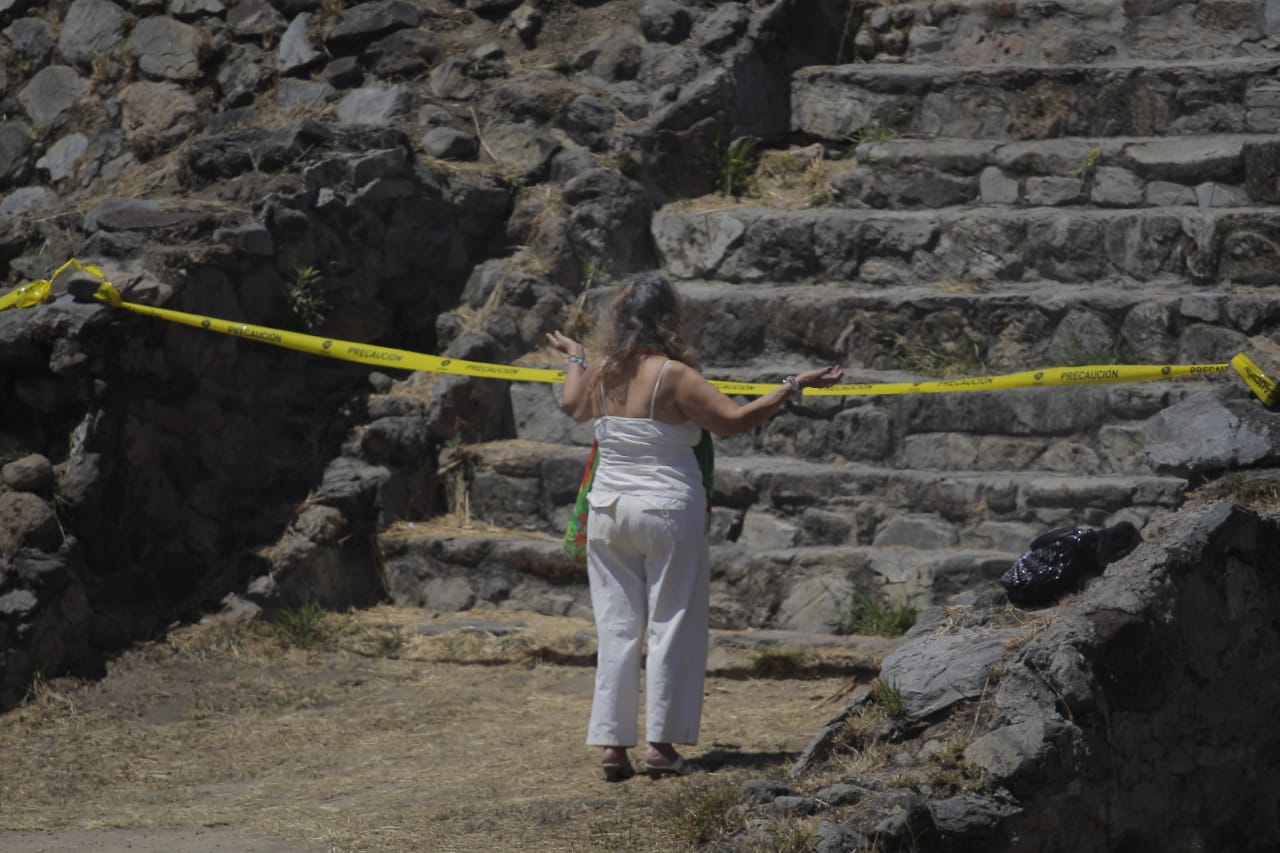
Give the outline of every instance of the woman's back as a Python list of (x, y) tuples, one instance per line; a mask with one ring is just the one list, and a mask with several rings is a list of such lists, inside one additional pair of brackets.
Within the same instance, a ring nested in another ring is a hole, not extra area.
[(618, 382), (603, 386), (598, 415), (631, 418), (649, 418), (671, 424), (685, 424), (689, 420), (675, 404), (672, 379), (687, 366), (659, 354), (635, 353), (624, 368)]
[(675, 363), (663, 357), (636, 356), (623, 374), (624, 381), (602, 391), (600, 403), (601, 413), (596, 422), (595, 435), (599, 449), (599, 463), (592, 489), (592, 502), (596, 505), (618, 495), (643, 495), (666, 507), (704, 500), (702, 476), (692, 449), (701, 438), (701, 428), (686, 419), (678, 423), (662, 419), (661, 414), (672, 418), (674, 406), (669, 404), (664, 408), (659, 404), (673, 395), (662, 395), (663, 376)]

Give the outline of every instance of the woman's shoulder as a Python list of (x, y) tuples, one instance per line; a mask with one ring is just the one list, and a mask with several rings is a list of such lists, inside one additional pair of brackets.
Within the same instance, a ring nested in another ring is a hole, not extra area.
[(676, 359), (671, 359), (665, 369), (665, 374), (675, 382), (701, 382), (705, 380), (701, 371), (698, 367)]
[(698, 373), (697, 369), (685, 362), (673, 357), (671, 358), (664, 357), (665, 361), (663, 369), (669, 372), (683, 373), (684, 372), (691, 372)]

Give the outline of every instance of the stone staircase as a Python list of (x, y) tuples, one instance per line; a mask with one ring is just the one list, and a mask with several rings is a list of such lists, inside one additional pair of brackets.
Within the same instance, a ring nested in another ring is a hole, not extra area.
[[(802, 210), (749, 206), (672, 206), (655, 215), (652, 230), (663, 270), (676, 283), (689, 308), (692, 334), (711, 378), (770, 382), (815, 363), (840, 362), (853, 382), (893, 382), (1087, 364), (1223, 363), (1280, 319), (1267, 291), (1280, 258), (1280, 86), (1274, 29), (1280, 29), (1280, 3), (991, 0), (987, 2), (851, 5), (854, 64), (801, 69), (792, 77), (792, 126), (800, 141), (821, 144), (832, 166), (830, 203)], [(1031, 538), (1053, 527), (1151, 521), (1179, 505), (1188, 483), (1150, 471), (1143, 452), (1143, 425), (1152, 415), (1207, 384), (1237, 381), (1230, 373), (1172, 382), (861, 397), (807, 397), (750, 435), (720, 441), (713, 515), (713, 625), (840, 632), (867, 599), (920, 606), (986, 591)], [(580, 477), (591, 432), (558, 413), (558, 386), (512, 385), (513, 439), (450, 449), (442, 460), (455, 512), (449, 518), (395, 523), (380, 539), (388, 587), (403, 602), (446, 610), (491, 603), (573, 616), (590, 613), (583, 574), (564, 557), (558, 540)], [(610, 293), (601, 289), (588, 305), (599, 309)]]

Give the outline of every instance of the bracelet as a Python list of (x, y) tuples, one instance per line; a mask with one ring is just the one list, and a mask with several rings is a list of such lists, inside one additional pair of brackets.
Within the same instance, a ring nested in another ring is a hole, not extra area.
[(801, 393), (801, 387), (798, 382), (797, 378), (793, 375), (789, 375), (783, 379), (783, 383), (789, 387), (792, 393), (797, 395)]
[(585, 371), (587, 368), (587, 362), (584, 356), (580, 355), (569, 355), (566, 360), (566, 368), (570, 364), (575, 363), (581, 366)]

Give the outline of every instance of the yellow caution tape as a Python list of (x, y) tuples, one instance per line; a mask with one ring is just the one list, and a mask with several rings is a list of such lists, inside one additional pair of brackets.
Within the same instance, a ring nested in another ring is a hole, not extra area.
[(49, 279), (38, 280), (19, 286), (9, 293), (0, 297), (0, 311), (13, 307), (24, 308), (32, 307), (44, 301), (50, 295), (53, 283), (69, 269), (87, 272), (105, 282), (106, 280), (101, 270), (97, 266), (83, 264), (72, 258), (59, 267)]
[(386, 368), (421, 371), (518, 381), (563, 383), (565, 372), (560, 370), (494, 364), (447, 358), (391, 348), (358, 343), (201, 316), (123, 301), (111, 283), (104, 282), (93, 295), (100, 301), (111, 306), (193, 327), (270, 344), (310, 354)]
[(804, 389), (804, 394), (815, 396), (840, 395), (874, 395), (996, 390), (1035, 387), (1054, 387), (1097, 384), (1115, 384), (1208, 375), (1222, 372), (1228, 369), (1228, 363), (1188, 365), (1094, 365), (1052, 368), (1001, 375), (947, 380), (934, 380), (909, 383), (844, 384), (823, 388)]
[(26, 308), (37, 304), (47, 298), (51, 289), (51, 280), (38, 280), (19, 286), (7, 294), (0, 296), (0, 311), (13, 307)]
[(1259, 399), (1268, 407), (1272, 406), (1277, 400), (1277, 383), (1269, 377), (1250, 359), (1242, 353), (1235, 356), (1230, 363), (1242, 377), (1248, 386)]
[[(47, 297), (52, 281), (71, 268), (93, 275), (101, 282), (91, 296), (104, 304), (184, 325), (266, 343), (310, 354), (381, 367), (516, 381), (564, 383), (565, 370), (494, 364), (434, 356), (398, 349), (352, 342), (207, 317), (125, 301), (99, 268), (71, 259), (60, 267), (49, 280), (31, 283), (2, 298), (0, 309), (14, 303), (24, 308)], [(993, 376), (913, 382), (840, 384), (826, 388), (804, 388), (804, 396), (860, 396), (955, 392), (1138, 382), (1216, 374), (1235, 367), (1267, 406), (1277, 397), (1277, 385), (1241, 353), (1228, 364), (1166, 365), (1096, 365), (1054, 368)], [(753, 383), (711, 380), (713, 385), (729, 395), (758, 396), (777, 390), (779, 383)]]

